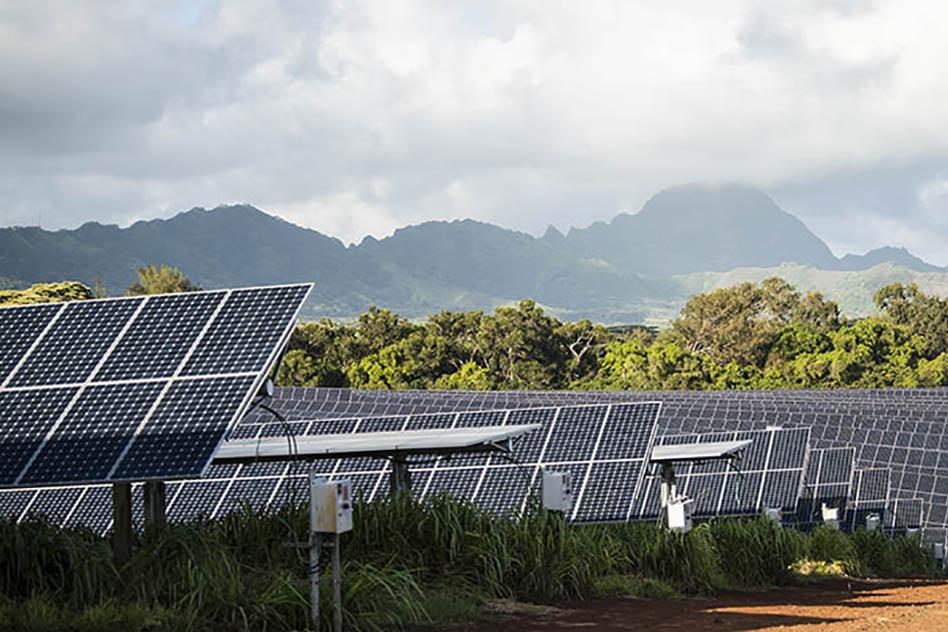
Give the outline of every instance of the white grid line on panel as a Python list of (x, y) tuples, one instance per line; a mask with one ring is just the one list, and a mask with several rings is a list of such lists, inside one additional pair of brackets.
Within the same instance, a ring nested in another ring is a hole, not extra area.
[(24, 507), (20, 513), (17, 519), (17, 523), (21, 523), (29, 514), (30, 509), (31, 509), (41, 491), (40, 489), (35, 489), (33, 495)]
[(82, 490), (70, 509), (64, 517), (62, 521), (61, 526), (67, 525), (69, 520), (75, 512), (91, 488), (91, 486), (87, 486), (82, 488)]
[[(761, 478), (760, 486), (758, 490), (757, 501), (755, 507), (757, 511), (762, 511), (762, 499), (763, 491), (768, 479), (768, 468), (771, 461), (776, 433), (771, 431), (764, 465), (764, 473)], [(803, 471), (805, 472), (805, 463)], [(797, 495), (799, 496), (799, 491)]]

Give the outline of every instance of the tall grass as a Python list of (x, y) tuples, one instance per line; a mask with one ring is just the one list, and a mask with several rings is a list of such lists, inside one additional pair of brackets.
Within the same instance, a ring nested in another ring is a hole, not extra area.
[[(894, 539), (863, 532), (850, 536), (822, 529), (806, 535), (763, 520), (721, 520), (699, 526), (686, 535), (674, 534), (647, 523), (571, 526), (555, 513), (535, 512), (519, 520), (495, 518), (470, 503), (440, 496), (419, 503), (405, 497), (355, 505), (355, 529), (342, 537), (344, 568), (343, 604), (348, 629), (378, 630), (443, 620), (444, 616), (467, 616), (483, 600), (500, 597), (537, 602), (580, 600), (639, 585), (658, 595), (673, 592), (692, 594), (779, 584), (795, 580), (788, 568), (799, 559), (842, 561), (850, 572), (864, 571), (886, 576), (931, 575), (935, 564), (916, 540)], [(41, 522), (14, 524), (0, 521), (0, 629), (54, 629), (189, 630), (304, 630), (308, 624), (308, 591), (306, 567), (307, 512), (302, 508), (286, 508), (274, 513), (245, 511), (214, 521), (172, 526), (140, 536), (133, 559), (121, 569), (112, 565), (108, 541), (85, 531), (56, 529)], [(329, 617), (329, 589), (323, 591), (325, 617)]]

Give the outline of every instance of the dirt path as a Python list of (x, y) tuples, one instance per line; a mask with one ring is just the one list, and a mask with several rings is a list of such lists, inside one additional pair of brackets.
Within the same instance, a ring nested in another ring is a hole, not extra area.
[(948, 630), (948, 582), (900, 581), (834, 581), (820, 586), (786, 588), (760, 593), (730, 594), (710, 599), (690, 599), (667, 601), (620, 599), (586, 603), (576, 608), (565, 609), (546, 617), (509, 617), (475, 628), (479, 632), (551, 632), (569, 630), (628, 630), (671, 631), (694, 630), (770, 630), (793, 631), (816, 630), (831, 632), (910, 630), (920, 632)]

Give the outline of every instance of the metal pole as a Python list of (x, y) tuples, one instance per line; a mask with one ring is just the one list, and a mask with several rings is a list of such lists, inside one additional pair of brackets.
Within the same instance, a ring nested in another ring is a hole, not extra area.
[(161, 528), (165, 526), (167, 522), (166, 515), (166, 486), (164, 481), (146, 481), (144, 485), (144, 516), (146, 528)]
[(313, 629), (318, 631), (320, 626), (319, 599), (320, 601), (319, 579), (320, 535), (313, 527), (310, 534), (309, 561), (310, 597), (311, 617)]
[(334, 618), (334, 632), (342, 632), (342, 611), (341, 588), (340, 540), (339, 534), (332, 534), (332, 570), (333, 576), (332, 580), (333, 586)]

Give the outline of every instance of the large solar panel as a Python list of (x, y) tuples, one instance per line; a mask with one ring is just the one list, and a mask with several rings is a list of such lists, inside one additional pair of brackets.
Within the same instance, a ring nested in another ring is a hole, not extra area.
[(852, 492), (854, 472), (855, 449), (851, 447), (845, 448), (811, 449), (803, 490), (795, 519), (799, 524), (815, 524), (822, 521), (822, 506), (840, 509), (838, 516), (842, 517)]
[(311, 285), (282, 286), (135, 297), (0, 308), (0, 484), (0, 488), (201, 476), (223, 437), (242, 415), (287, 339)]
[[(725, 461), (715, 461), (703, 463), (683, 463), (676, 466), (677, 490), (693, 500), (692, 513), (698, 519), (722, 516), (747, 516), (758, 515), (766, 508), (780, 509), (784, 512), (795, 511), (799, 499), (808, 455), (809, 428), (772, 428), (768, 430), (678, 435), (667, 435), (659, 438), (659, 445), (685, 444), (718, 441), (751, 440), (751, 445), (744, 449), (736, 467)], [(660, 477), (651, 475), (647, 481), (644, 495), (636, 505), (635, 517), (642, 519), (653, 519), (658, 517), (660, 510)]]
[[(654, 441), (656, 423), (660, 408), (658, 403), (641, 403), (428, 414), (401, 416), (319, 420), (303, 423), (257, 425), (253, 435), (244, 427), (244, 436), (281, 436), (288, 431), (309, 435), (539, 423), (543, 428), (520, 439), (514, 450), (514, 461), (486, 455), (463, 455), (420, 461), (410, 467), (414, 492), (421, 497), (447, 492), (471, 500), (496, 514), (523, 512), (537, 489), (542, 468), (573, 472), (576, 500), (571, 519), (583, 522), (626, 521)], [(219, 517), (247, 505), (259, 509), (305, 498), (307, 464), (271, 462), (236, 465), (212, 465), (203, 479), (186, 481), (168, 489), (168, 515), (171, 520)], [(72, 493), (62, 490), (0, 490), (0, 516), (20, 520), (49, 512), (38, 511), (28, 494), (58, 497), (61, 505), (71, 504), (68, 515), (52, 514), (60, 524), (82, 524), (101, 532), (109, 528), (109, 504), (101, 505), (101, 492)], [(331, 479), (350, 478), (356, 494), (367, 500), (384, 497), (388, 492), (389, 465), (386, 460), (363, 457), (314, 461), (316, 472)]]

